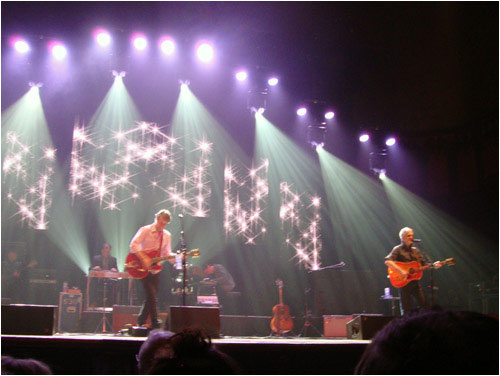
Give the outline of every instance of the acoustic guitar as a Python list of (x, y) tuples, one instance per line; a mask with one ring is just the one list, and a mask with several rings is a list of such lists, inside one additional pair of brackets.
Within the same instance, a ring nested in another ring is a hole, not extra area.
[(290, 316), (290, 311), (288, 306), (283, 304), (282, 292), (283, 288), (283, 282), (279, 279), (275, 280), (279, 290), (279, 304), (275, 305), (272, 310), (273, 312), (273, 317), (271, 321), (270, 326), (273, 332), (279, 335), (291, 331), (293, 327), (293, 322)]
[[(142, 264), (139, 258), (136, 253), (129, 253), (126, 258), (125, 269), (129, 274), (131, 276), (136, 279), (140, 279), (144, 278), (148, 275), (150, 271), (154, 270), (161, 271), (163, 267), (160, 263), (162, 261), (173, 259), (178, 255), (175, 253), (162, 257), (159, 256), (160, 252), (159, 250), (153, 250), (145, 252), (147, 256), (151, 258), (152, 263), (149, 269), (143, 268)], [(200, 251), (198, 249), (194, 249), (186, 253), (186, 257), (197, 257), (200, 255)]]
[[(420, 280), (423, 275), (423, 271), (433, 267), (433, 263), (422, 267), (416, 260), (411, 262), (395, 262), (395, 264), (405, 271), (409, 273), (406, 279), (404, 278), (398, 273), (390, 268), (388, 268), (388, 277), (391, 283), (394, 287), (399, 288), (406, 286), (410, 281), (415, 280)], [(439, 263), (450, 266), (455, 264), (455, 258), (449, 258)]]

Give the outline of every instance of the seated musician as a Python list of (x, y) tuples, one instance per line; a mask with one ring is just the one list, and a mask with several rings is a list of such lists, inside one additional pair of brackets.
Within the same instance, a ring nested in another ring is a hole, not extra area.
[(13, 249), (9, 249), (6, 259), (2, 262), (1, 275), (1, 280), (2, 298), (10, 298), (12, 303), (22, 303), (26, 297), (25, 293), (28, 289), (28, 270), (39, 263), (35, 260), (28, 263), (27, 260), (22, 260), (19, 256), (17, 251)]
[[(393, 248), (389, 255), (386, 256), (385, 260), (385, 264), (403, 278), (408, 278), (408, 272), (396, 264), (396, 262), (409, 262), (416, 261), (423, 266), (426, 264), (419, 250), (414, 245), (414, 233), (412, 229), (408, 227), (405, 227), (400, 230), (399, 235), (401, 243)], [(418, 304), (418, 309), (427, 308), (427, 300), (419, 280), (412, 280), (400, 289), (401, 309), (403, 315), (407, 315), (412, 310), (412, 296), (415, 298)], [(440, 263), (435, 263), (433, 267), (438, 268), (442, 266)]]
[(223, 265), (219, 264), (204, 264), (200, 272), (196, 270), (195, 274), (205, 278), (199, 283), (210, 285), (214, 285), (219, 302), (221, 306), (221, 311), (226, 307), (228, 302), (227, 293), (230, 292), (234, 289), (235, 285), (233, 278)]
[[(106, 307), (111, 307), (115, 302), (115, 298), (117, 286), (116, 280), (107, 278), (92, 278), (90, 285), (90, 307), (100, 306), (104, 306), (103, 297), (104, 287), (106, 282), (106, 294), (107, 298)], [(104, 243), (102, 246), (100, 255), (95, 255), (92, 259), (91, 270), (98, 271), (107, 271), (118, 272), (117, 259), (110, 255), (112, 246), (108, 243)]]

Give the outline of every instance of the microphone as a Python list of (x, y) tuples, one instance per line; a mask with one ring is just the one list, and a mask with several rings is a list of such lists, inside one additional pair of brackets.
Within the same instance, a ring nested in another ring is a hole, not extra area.
[(413, 242), (420, 242), (423, 240), (421, 239), (413, 239)]
[(178, 217), (182, 219), (183, 218), (183, 214), (179, 213), (181, 214), (178, 214)]

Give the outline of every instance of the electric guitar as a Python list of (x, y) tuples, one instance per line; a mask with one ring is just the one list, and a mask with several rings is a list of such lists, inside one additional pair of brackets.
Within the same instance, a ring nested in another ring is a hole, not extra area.
[[(159, 250), (153, 250), (145, 252), (147, 256), (151, 258), (152, 263), (149, 269), (145, 269), (136, 253), (129, 253), (126, 258), (125, 269), (129, 274), (131, 276), (136, 279), (140, 279), (144, 278), (148, 275), (150, 271), (154, 270), (161, 271), (163, 267), (159, 262), (169, 260), (175, 258), (177, 254), (175, 253), (162, 257), (159, 256), (160, 252)], [(186, 257), (197, 257), (200, 255), (200, 251), (198, 249), (194, 249), (186, 253)]]
[(288, 332), (293, 329), (293, 322), (290, 316), (289, 310), (288, 306), (283, 304), (282, 293), (283, 286), (283, 282), (277, 278), (276, 283), (279, 289), (279, 304), (275, 305), (272, 310), (273, 312), (273, 317), (270, 324), (271, 330), (279, 335)]
[[(423, 275), (423, 270), (425, 270), (433, 267), (433, 263), (422, 267), (416, 260), (411, 262), (395, 262), (396, 265), (408, 273), (406, 278), (402, 277), (399, 273), (395, 271), (388, 267), (388, 277), (391, 283), (394, 287), (399, 288), (406, 286), (410, 281), (415, 280), (420, 280)], [(436, 262), (447, 266), (455, 265), (455, 258), (449, 258), (441, 262)]]

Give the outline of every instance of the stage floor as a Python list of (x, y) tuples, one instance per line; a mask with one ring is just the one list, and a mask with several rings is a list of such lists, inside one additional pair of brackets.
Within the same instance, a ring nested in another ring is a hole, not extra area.
[[(227, 337), (212, 339), (213, 344), (220, 350), (234, 358), (240, 365), (244, 373), (253, 374), (352, 374), (361, 355), (370, 341), (334, 338), (274, 337)], [(51, 366), (55, 374), (137, 374), (135, 357), (146, 337), (135, 337), (117, 334), (57, 333), (51, 336), (19, 335), (2, 335), (2, 354), (25, 358), (30, 357), (44, 361)]]

